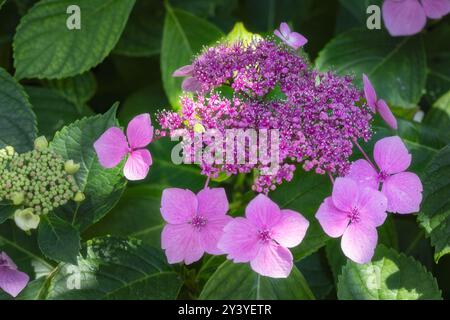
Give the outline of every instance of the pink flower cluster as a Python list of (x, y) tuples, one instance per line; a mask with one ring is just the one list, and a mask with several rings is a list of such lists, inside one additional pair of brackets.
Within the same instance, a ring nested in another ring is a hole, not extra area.
[[(287, 46), (277, 44), (270, 40), (260, 40), (248, 45), (242, 43), (222, 44), (209, 48), (195, 59), (191, 65), (180, 68), (173, 75), (187, 77), (183, 83), (183, 89), (190, 91), (194, 91), (194, 95), (184, 95), (181, 99), (182, 108), (181, 113), (171, 112), (163, 112), (159, 115), (158, 120), (163, 130), (167, 130), (171, 133), (178, 129), (186, 129), (193, 135), (195, 124), (199, 123), (206, 129), (216, 129), (222, 132), (228, 129), (278, 129), (280, 134), (279, 162), (282, 169), (272, 176), (260, 176), (255, 180), (254, 189), (260, 193), (275, 189), (275, 185), (292, 178), (295, 164), (301, 163), (306, 171), (315, 170), (318, 174), (331, 173), (341, 176), (349, 171), (349, 157), (352, 153), (353, 141), (358, 138), (367, 141), (371, 136), (370, 124), (373, 113), (362, 98), (362, 93), (352, 85), (352, 77), (341, 77), (331, 72), (320, 73), (310, 68), (304, 59)], [(254, 169), (262, 169), (266, 166), (262, 163), (252, 164), (234, 164), (220, 165), (203, 163), (201, 167), (204, 174), (215, 177), (221, 172), (232, 174), (250, 172)], [(226, 91), (231, 91), (232, 95), (226, 95)]]

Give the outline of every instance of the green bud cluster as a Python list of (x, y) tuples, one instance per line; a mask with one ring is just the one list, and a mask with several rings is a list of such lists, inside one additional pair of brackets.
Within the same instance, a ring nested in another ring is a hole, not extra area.
[(0, 201), (7, 200), (11, 201), (15, 205), (19, 205), (27, 209), (31, 209), (33, 213), (37, 215), (46, 214), (61, 206), (65, 205), (69, 200), (79, 201), (84, 199), (84, 194), (82, 194), (77, 185), (74, 176), (79, 167), (71, 160), (67, 161), (47, 147), (42, 138), (38, 138), (33, 151), (21, 154), (16, 153), (9, 147), (0, 150)]

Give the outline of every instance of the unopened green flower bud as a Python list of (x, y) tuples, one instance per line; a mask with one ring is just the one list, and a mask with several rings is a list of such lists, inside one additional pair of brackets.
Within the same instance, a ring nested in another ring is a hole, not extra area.
[(26, 209), (22, 210), (16, 210), (14, 216), (14, 220), (17, 226), (22, 230), (26, 232), (32, 229), (36, 229), (38, 226), (41, 218), (33, 213), (33, 209), (29, 208)]
[(13, 147), (11, 146), (6, 146), (5, 149), (8, 156), (13, 156), (15, 153), (15, 151)]
[(36, 138), (34, 142), (34, 146), (35, 150), (41, 151), (47, 149), (48, 147), (48, 142), (45, 136), (41, 136), (37, 138)]
[(19, 205), (23, 203), (25, 198), (25, 196), (23, 192), (13, 192), (10, 198), (14, 205)]
[(80, 168), (80, 164), (75, 163), (73, 160), (68, 160), (67, 162), (66, 160), (64, 167), (67, 174), (72, 175), (76, 174), (79, 170)]
[(76, 202), (81, 202), (85, 200), (85, 196), (84, 193), (80, 192), (77, 192), (75, 195), (73, 200)]

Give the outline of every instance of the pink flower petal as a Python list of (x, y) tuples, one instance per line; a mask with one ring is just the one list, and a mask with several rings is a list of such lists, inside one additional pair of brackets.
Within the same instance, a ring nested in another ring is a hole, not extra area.
[(383, 2), (382, 11), (383, 19), (387, 29), (392, 36), (402, 36), (413, 35), (421, 31), (425, 27), (426, 21), (426, 17), (424, 9), (418, 0), (406, 0), (402, 1), (394, 0), (387, 0)]
[(198, 214), (206, 218), (211, 218), (220, 217), (226, 214), (228, 210), (229, 206), (227, 197), (224, 188), (205, 188), (200, 191), (197, 195), (198, 203)]
[(195, 215), (197, 213), (198, 203), (196, 195), (191, 191), (186, 189), (172, 188), (168, 188), (163, 191), (161, 201), (161, 212), (163, 219), (169, 223), (174, 224), (180, 224), (189, 222)]
[(348, 227), (344, 233), (341, 240), (341, 247), (344, 253), (348, 258), (357, 263), (362, 264), (370, 262), (374, 254), (374, 251), (376, 247), (378, 238), (376, 228), (368, 227), (363, 224), (357, 223), (351, 223)]
[(381, 192), (371, 188), (367, 187), (361, 190), (359, 195), (357, 207), (359, 211), (360, 215), (360, 223), (370, 227), (377, 227), (383, 224), (387, 216), (386, 210), (387, 208), (387, 199)]
[(0, 255), (0, 267), (7, 267), (11, 269), (17, 270), (17, 266), (16, 265), (12, 260), (5, 252), (1, 252)]
[(439, 19), (443, 17), (449, 13), (450, 11), (450, 1), (448, 0), (421, 0), (422, 5), (427, 16), (432, 19)]
[(296, 50), (305, 45), (308, 41), (304, 36), (296, 32), (292, 32), (286, 42), (290, 46), (295, 50)]
[(272, 238), (278, 242), (281, 246), (289, 248), (294, 247), (300, 244), (305, 236), (309, 225), (309, 223), (300, 213), (290, 210), (284, 209), (286, 210), (281, 210), (282, 215), (281, 219), (272, 229)]
[(387, 178), (383, 184), (382, 188), (382, 192), (388, 199), (387, 211), (395, 213), (404, 214), (419, 212), (422, 199), (423, 186), (419, 178), (416, 174), (409, 172), (401, 172)]
[(348, 225), (350, 221), (346, 212), (340, 210), (335, 207), (330, 196), (324, 200), (315, 216), (318, 220), (325, 233), (329, 236), (335, 238), (342, 236)]
[(175, 225), (171, 224), (167, 224), (162, 231), (161, 242), (162, 249), (164, 249), (169, 263), (172, 264), (184, 261), (186, 264), (190, 264), (199, 260), (200, 260), (204, 253), (200, 231), (188, 224), (179, 224)]
[(376, 92), (372, 84), (368, 78), (367, 75), (363, 74), (363, 80), (365, 97), (368, 105), (374, 113), (376, 112), (376, 108), (377, 98)]
[(261, 229), (270, 229), (280, 221), (282, 216), (279, 206), (263, 194), (260, 194), (250, 201), (246, 208), (245, 212), (247, 219), (257, 227)]
[(335, 206), (339, 209), (343, 211), (348, 212), (355, 206), (358, 196), (359, 190), (358, 186), (354, 180), (347, 178), (337, 178), (333, 186), (332, 197), (333, 202)]
[(380, 99), (377, 104), (377, 110), (380, 115), (385, 122), (393, 129), (397, 130), (397, 121), (395, 117), (387, 104), (384, 100)]
[(175, 70), (173, 74), (171, 75), (174, 77), (181, 77), (192, 76), (194, 69), (195, 68), (191, 65), (187, 65), (185, 66), (178, 68), (180, 69)]
[(192, 77), (189, 77), (185, 79), (184, 80), (182, 83), (182, 90), (188, 92), (197, 92), (201, 91), (201, 86), (200, 82), (196, 79)]
[(291, 30), (289, 26), (286, 22), (282, 22), (280, 25), (280, 29), (279, 29), (283, 37), (287, 39), (290, 35), (291, 34)]
[(387, 137), (377, 141), (374, 147), (374, 158), (379, 168), (383, 171), (388, 174), (392, 174), (404, 171), (410, 166), (411, 162), (411, 155), (403, 142), (400, 137), (396, 136)]
[(282, 34), (277, 28), (275, 31), (274, 29), (274, 34), (279, 38), (284, 41), (286, 40), (284, 36)]
[(112, 168), (118, 165), (122, 160), (128, 152), (128, 144), (125, 136), (123, 132), (120, 128), (116, 127), (112, 127), (105, 131), (100, 137), (94, 144), (94, 148), (97, 154), (100, 163), (103, 167), (108, 168)]
[(137, 149), (144, 148), (151, 142), (153, 135), (153, 127), (151, 123), (150, 115), (147, 113), (136, 116), (129, 123), (127, 129), (127, 136), (129, 144), (132, 149)]
[(248, 262), (256, 257), (257, 254), (261, 245), (259, 240), (257, 228), (247, 219), (240, 217), (234, 219), (225, 226), (223, 236), (219, 239), (218, 247), (221, 251), (227, 254), (227, 258), (237, 263)]
[(220, 249), (218, 247), (218, 243), (222, 236), (224, 228), (232, 219), (230, 216), (223, 215), (223, 216), (209, 220), (207, 220), (205, 227), (202, 228), (200, 232), (201, 240), (204, 248), (207, 253), (214, 255), (219, 255), (225, 253)]
[(360, 159), (354, 162), (353, 162), (350, 168), (349, 173), (345, 176), (352, 179), (361, 187), (369, 187), (377, 190), (379, 185), (378, 180), (378, 174), (376, 170), (372, 166), (369, 162), (363, 159)]
[(29, 281), (29, 276), (25, 273), (19, 271), (5, 266), (0, 267), (0, 288), (7, 293), (13, 297), (16, 297), (27, 285)]
[(290, 251), (283, 247), (272, 242), (269, 242), (261, 247), (257, 255), (250, 263), (253, 270), (258, 273), (264, 276), (275, 278), (287, 278), (292, 270), (293, 264), (293, 257)]
[(127, 179), (131, 181), (141, 180), (145, 179), (148, 173), (150, 165), (152, 164), (152, 158), (150, 152), (146, 149), (140, 149), (134, 151), (130, 154), (128, 159), (125, 164), (124, 169), (124, 174)]

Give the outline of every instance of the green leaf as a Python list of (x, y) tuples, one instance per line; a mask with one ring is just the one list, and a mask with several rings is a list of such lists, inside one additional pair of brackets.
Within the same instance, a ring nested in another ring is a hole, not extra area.
[(262, 39), (262, 37), (247, 30), (242, 22), (236, 22), (232, 30), (228, 33), (225, 39), (227, 42), (232, 43), (240, 41), (245, 44), (250, 44), (253, 39)]
[[(38, 78), (57, 79), (69, 77), (82, 73), (97, 65), (107, 56), (117, 43), (124, 28), (134, 4), (135, 0), (41, 0), (28, 11), (19, 24), (14, 39), (14, 64), (16, 68), (16, 75), (17, 79), (30, 78)], [(66, 22), (71, 16), (65, 12), (70, 5), (79, 5), (81, 13), (81, 28), (72, 30), (67, 29)]]
[(4, 4), (6, 0), (0, 0), (0, 10)]
[(423, 123), (428, 125), (436, 129), (440, 130), (439, 133), (444, 136), (448, 143), (450, 141), (450, 133), (448, 129), (450, 128), (450, 91), (449, 91), (438, 99), (433, 105), (430, 111), (426, 115), (424, 119)]
[(323, 200), (331, 194), (331, 183), (328, 176), (318, 175), (311, 172), (307, 173), (298, 168), (291, 182), (285, 182), (270, 194), (271, 199), (275, 201), (281, 208), (294, 210), (302, 214), (310, 223), (305, 238), (300, 245), (292, 249), (293, 254), (296, 261), (301, 259), (316, 251), (326, 244), (329, 238), (325, 234), (315, 217), (317, 211)]
[(90, 100), (95, 94), (97, 87), (96, 79), (92, 72), (85, 72), (83, 74), (68, 78), (60, 79), (49, 80), (46, 82), (48, 86), (56, 90), (64, 97), (69, 101), (78, 106), (82, 106)]
[(412, 258), (404, 255), (380, 245), (377, 249), (374, 257), (370, 263), (364, 264), (357, 264), (351, 261), (348, 261), (339, 278), (337, 287), (339, 300), (406, 300), (429, 299), (442, 299), (436, 280), (421, 264)]
[(355, 73), (357, 83), (362, 84), (362, 73), (367, 74), (376, 89), (379, 98), (383, 98), (391, 105), (406, 108), (414, 108), (419, 101), (425, 89), (426, 77), (426, 57), (422, 37), (420, 36), (397, 38), (390, 36), (386, 33), (378, 31), (367, 32), (367, 29), (354, 29), (341, 34), (328, 43), (320, 53), (316, 63), (317, 67), (323, 71), (331, 69), (340, 74), (348, 74)]
[(38, 236), (38, 243), (41, 250), (45, 256), (59, 262), (67, 262), (72, 264), (76, 264), (80, 248), (80, 235), (77, 229), (69, 223), (53, 214), (41, 215), (41, 221), (39, 225)]
[(32, 105), (37, 117), (38, 123), (39, 135), (45, 135), (49, 140), (52, 138), (56, 131), (60, 130), (63, 126), (67, 125), (75, 121), (81, 117), (89, 114), (92, 112), (84, 105), (78, 107), (71, 102), (67, 100), (57, 91), (52, 89), (40, 87), (33, 87), (29, 86), (24, 88), (29, 96)]
[(10, 203), (5, 201), (0, 201), (0, 224), (4, 222), (13, 215), (15, 211), (15, 207)]
[(299, 270), (303, 275), (308, 283), (311, 290), (317, 299), (325, 299), (330, 296), (332, 292), (334, 287), (334, 283), (332, 274), (328, 267), (326, 259), (322, 256), (320, 251), (319, 251), (303, 259), (296, 263), (296, 265)]
[(119, 126), (116, 117), (117, 105), (114, 105), (107, 113), (86, 118), (75, 122), (56, 133), (54, 138), (50, 145), (51, 148), (66, 159), (71, 159), (80, 164), (80, 168), (75, 177), (80, 190), (85, 193), (86, 199), (79, 204), (72, 202), (63, 207), (57, 209), (56, 213), (77, 227), (78, 229), (83, 230), (92, 224), (98, 221), (112, 209), (118, 201), (125, 187), (126, 183), (120, 166), (112, 169), (105, 169), (99, 164), (96, 153), (93, 147), (94, 142), (109, 128), (113, 126)]
[(21, 85), (16, 82), (4, 69), (0, 68), (0, 148), (11, 145), (19, 152), (23, 152), (28, 151), (33, 148), (34, 139), (36, 138), (36, 117), (29, 102), (26, 94)]
[(86, 256), (78, 258), (78, 266), (62, 264), (52, 278), (48, 290), (47, 299), (128, 299), (175, 299), (182, 283), (180, 278), (170, 265), (168, 265), (161, 251), (142, 245), (140, 241), (106, 237), (87, 241)]
[(148, 185), (144, 184), (130, 187), (126, 189), (122, 197), (116, 207), (109, 213), (107, 217), (87, 230), (84, 236), (90, 238), (112, 234), (118, 236), (131, 237), (141, 239), (145, 243), (156, 247), (160, 247), (161, 230), (165, 224), (160, 214), (161, 198), (163, 188), (156, 185)]
[(164, 18), (164, 7), (162, 1), (158, 1), (138, 0), (131, 13), (130, 17), (123, 33), (113, 52), (119, 54), (132, 57), (147, 57), (159, 54), (161, 47), (161, 42)]
[(418, 220), (425, 229), (428, 235), (431, 239), (431, 243), (435, 248), (435, 253), (434, 258), (437, 263), (442, 256), (450, 253), (450, 200), (449, 196), (450, 192), (450, 144), (440, 151), (429, 165), (426, 170), (422, 180), (424, 188), (424, 196), (421, 209)]
[(29, 282), (26, 288), (15, 298), (12, 297), (2, 291), (0, 291), (0, 300), (38, 300), (42, 299), (42, 294), (45, 293), (46, 289), (47, 282), (46, 277), (41, 277), (37, 279)]
[(208, 281), (200, 295), (199, 299), (212, 300), (295, 300), (309, 300), (314, 299), (313, 295), (300, 271), (294, 266), (288, 278), (284, 279), (277, 279), (261, 276), (253, 271), (248, 264), (237, 264), (227, 261), (221, 265)]
[(179, 106), (178, 99), (182, 91), (181, 88), (182, 79), (172, 77), (172, 73), (180, 67), (191, 63), (194, 56), (200, 52), (203, 46), (213, 43), (221, 38), (223, 34), (218, 28), (206, 21), (181, 10), (174, 9), (167, 4), (161, 51), (161, 66), (163, 86), (170, 102), (172, 106)]

